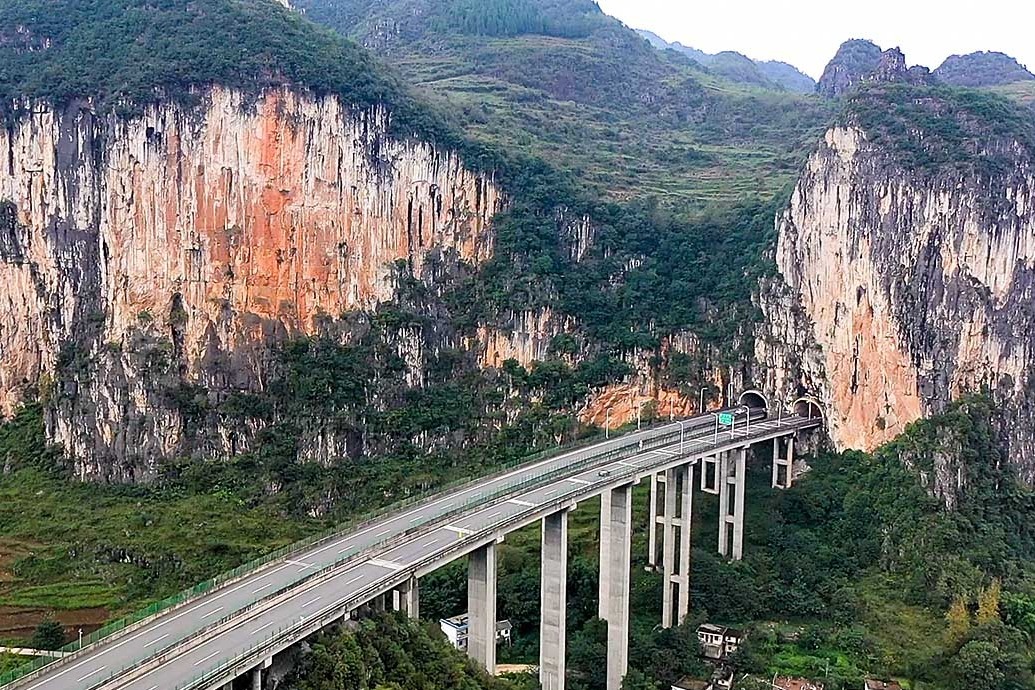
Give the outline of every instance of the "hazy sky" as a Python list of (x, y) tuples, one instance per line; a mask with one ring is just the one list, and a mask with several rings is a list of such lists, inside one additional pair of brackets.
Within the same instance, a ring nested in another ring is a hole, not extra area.
[(994, 49), (1009, 54), (1035, 70), (1035, 3), (1030, 0), (984, 0), (964, 3), (959, 0), (871, 0), (861, 3), (844, 3), (819, 0), (597, 0), (602, 9), (632, 27), (651, 30), (670, 42), (678, 42), (711, 53), (732, 49), (756, 59), (787, 61), (817, 79), (844, 39), (865, 37), (885, 48), (898, 46), (904, 51), (908, 63), (936, 68), (947, 55)]

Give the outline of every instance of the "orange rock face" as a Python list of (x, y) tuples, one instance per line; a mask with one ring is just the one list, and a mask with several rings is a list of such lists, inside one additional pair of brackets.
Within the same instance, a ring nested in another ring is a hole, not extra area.
[[(15, 205), (18, 218), (0, 249), (0, 411), (11, 413), (29, 385), (54, 371), (60, 345), (86, 322), (102, 325), (104, 341), (117, 350), (140, 330), (166, 335), (175, 328), (181, 335), (188, 376), (199, 373), (203, 359), (217, 351), (228, 352), (271, 335), (312, 332), (319, 317), (374, 307), (395, 294), (394, 262), (404, 261), (415, 276), (424, 275), (430, 256), (449, 255), (476, 265), (493, 252), (491, 220), (503, 202), (492, 177), (471, 172), (457, 156), (422, 142), (390, 138), (387, 112), (351, 112), (334, 98), (316, 98), (286, 90), (270, 91), (253, 103), (232, 91), (214, 89), (199, 108), (153, 107), (136, 119), (96, 118), (85, 109), (56, 112), (42, 107), (0, 136), (5, 163), (0, 169), (0, 198)], [(128, 397), (102, 415), (118, 427), (118, 417), (137, 413), (131, 384)]]
[(1035, 264), (1035, 215), (1032, 204), (1035, 177), (1019, 148), (1014, 149), (1016, 169), (993, 181), (962, 178), (954, 170), (924, 175), (902, 168), (859, 128), (841, 127), (830, 130), (802, 173), (786, 212), (779, 220), (779, 241), (776, 256), (781, 278), (762, 293), (766, 324), (756, 344), (756, 356), (768, 378), (767, 389), (788, 397), (804, 393), (817, 394), (826, 408), (830, 434), (838, 446), (870, 450), (901, 433), (910, 422), (941, 409), (965, 392), (991, 390), (1009, 422), (1003, 426), (1015, 462), (1035, 480), (1035, 438), (1032, 431), (1030, 382), (1035, 369), (1031, 346), (1032, 321), (1030, 314), (1031, 272)]

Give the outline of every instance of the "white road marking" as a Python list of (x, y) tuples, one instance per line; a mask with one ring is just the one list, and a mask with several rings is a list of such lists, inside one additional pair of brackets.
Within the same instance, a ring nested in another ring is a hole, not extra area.
[(536, 504), (521, 500), (517, 499), (510, 499), (506, 502), (513, 504), (525, 507), (535, 507)]
[(146, 644), (151, 645), (152, 645), (170, 636), (169, 635), (168, 633), (164, 635), (163, 635), (148, 643)]
[(374, 565), (396, 571), (400, 570), (404, 567), (397, 563), (376, 558), (375, 558), (368, 561), (369, 564)]
[(194, 663), (195, 667), (199, 665), (221, 653), (221, 650), (217, 650), (211, 654), (201, 659)]
[(300, 608), (305, 608), (319, 600), (320, 600), (321, 597), (315, 597), (315, 598), (303, 604), (302, 604)]
[(424, 548), (429, 548), (440, 541), (439, 539), (435, 539), (431, 541), (430, 541), (425, 544), (424, 543)]
[(447, 525), (443, 528), (456, 533), (461, 536), (465, 536), (473, 533), (472, 531), (459, 527), (452, 525)]
[(299, 566), (306, 568), (312, 568), (317, 566), (304, 562), (287, 559), (286, 558), (285, 562), (292, 565)]
[(263, 630), (273, 625), (275, 621), (269, 621), (271, 622), (267, 623), (253, 631), (250, 634), (254, 635)]
[(77, 679), (77, 682), (80, 682), (101, 671), (106, 668), (106, 665), (100, 667), (89, 673)]
[(638, 465), (629, 463), (622, 461), (618, 461), (616, 464), (626, 467), (631, 468), (635, 468), (639, 469), (641, 467)]
[[(165, 621), (148, 626), (149, 630), (145, 630), (138, 634), (126, 640), (100, 651), (92, 661), (96, 661), (96, 657), (121, 646), (144, 634), (151, 632), (155, 629), (205, 606), (209, 605), (214, 601), (257, 581), (256, 577), (251, 576), (242, 584), (210, 597), (204, 597), (205, 601), (200, 601), (195, 605)], [(505, 475), (493, 478), (486, 483), (478, 487), (479, 492), (497, 485), (515, 475), (527, 474), (536, 467), (555, 466), (562, 466), (565, 460), (575, 457), (580, 458), (586, 455), (587, 450), (583, 450), (566, 453), (543, 461), (532, 466), (523, 467)], [(373, 525), (372, 527), (338, 540), (330, 542), (323, 548), (308, 552), (304, 555), (310, 560), (315, 555), (348, 542), (352, 541), (378, 527)], [(712, 440), (710, 434), (702, 433), (700, 439), (686, 440), (695, 444), (709, 444)], [(262, 575), (262, 579), (289, 566), (286, 562)], [(527, 507), (535, 507), (536, 504), (512, 498), (509, 502)], [(416, 508), (413, 511), (425, 510), (430, 506), (439, 505), (441, 501), (436, 501), (430, 504)], [(51, 678), (66, 672), (91, 661), (89, 659), (68, 669), (63, 670)], [(407, 515), (405, 513), (388, 521), (391, 523), (397, 523)], [(470, 493), (469, 491), (449, 497), (454, 500)], [(48, 682), (49, 678), (27, 690), (32, 690)], [(728, 433), (723, 436), (730, 437), (733, 435)], [(616, 445), (613, 441), (610, 446)], [(640, 467), (632, 464), (632, 467)], [(605, 449), (609, 447), (605, 444)], [(450, 508), (454, 504), (449, 504)]]
[(565, 481), (581, 485), (587, 485), (592, 484), (592, 482), (578, 478), (566, 478)]
[(343, 586), (347, 586), (356, 582), (362, 579), (363, 575), (360, 575), (344, 583)]
[(272, 586), (272, 583), (267, 583), (267, 584), (260, 587), (252, 591), (251, 593), (257, 593)]
[(216, 613), (220, 611), (225, 607), (221, 606), (217, 608), (210, 611), (202, 616), (202, 618), (207, 618), (207, 617)]

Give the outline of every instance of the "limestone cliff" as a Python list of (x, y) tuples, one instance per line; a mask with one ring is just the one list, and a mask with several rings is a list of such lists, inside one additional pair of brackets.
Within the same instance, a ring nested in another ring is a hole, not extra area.
[[(927, 155), (912, 159), (902, 154), (906, 147), (852, 116), (828, 132), (805, 166), (786, 211), (777, 220), (779, 239), (775, 254), (779, 276), (763, 286), (761, 304), (768, 324), (757, 339), (756, 353), (768, 389), (787, 399), (806, 393), (818, 395), (827, 410), (830, 436), (837, 446), (869, 449), (897, 435), (913, 420), (941, 410), (964, 392), (987, 388), (1003, 409), (1002, 430), (1010, 445), (1009, 454), (1029, 483), (1035, 481), (1035, 215), (1035, 169), (1030, 144), (997, 126), (959, 137), (947, 151), (957, 158), (932, 164), (937, 136), (930, 116), (909, 130), (913, 146)], [(911, 93), (908, 101), (963, 127), (979, 120), (923, 94)], [(974, 159), (962, 163), (962, 152)]]
[(501, 193), (491, 177), (469, 171), (457, 156), (416, 140), (395, 140), (388, 135), (389, 114), (376, 108), (355, 112), (333, 97), (317, 97), (283, 88), (250, 100), (231, 90), (215, 88), (194, 108), (158, 104), (131, 118), (95, 115), (85, 102), (57, 111), (39, 104), (0, 133), (0, 362), (0, 411), (8, 414), (33, 386), (49, 401), (48, 432), (75, 459), (78, 475), (116, 479), (147, 477), (157, 459), (181, 453), (185, 444), (182, 406), (171, 404), (168, 391), (187, 381), (214, 388), (262, 386), (270, 342), (314, 331), (321, 320), (376, 306), (394, 294), (393, 265), (401, 260), (412, 275), (433, 282), (436, 267), (446, 262), (479, 264), (493, 253), (492, 217), (501, 208)]

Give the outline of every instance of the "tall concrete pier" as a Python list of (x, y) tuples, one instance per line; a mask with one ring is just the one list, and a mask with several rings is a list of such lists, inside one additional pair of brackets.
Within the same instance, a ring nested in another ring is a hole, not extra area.
[(496, 615), (497, 587), (496, 544), (493, 542), (472, 552), (469, 556), (468, 595), (468, 655), (479, 663), (491, 674), (495, 673), (496, 659)]
[(546, 517), (542, 520), (541, 611), (540, 642), (540, 681), (542, 690), (564, 690), (565, 684), (567, 578), (567, 522), (568, 512), (565, 510)]

